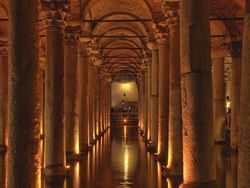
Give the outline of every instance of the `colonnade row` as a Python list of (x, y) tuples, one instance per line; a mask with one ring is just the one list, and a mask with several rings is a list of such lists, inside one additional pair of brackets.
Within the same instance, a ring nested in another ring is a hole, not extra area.
[(43, 7), (47, 41), (46, 46), (47, 55), (42, 59), (38, 46), (38, 2), (32, 0), (10, 1), (10, 9), (9, 13), (10, 19), (9, 46), (1, 47), (0, 60), (0, 162), (0, 187), (17, 188), (31, 188), (40, 187), (41, 175), (48, 177), (64, 176), (66, 172), (66, 161), (74, 161), (86, 153), (96, 141), (110, 127), (110, 97), (111, 93), (110, 78), (106, 73), (100, 71), (99, 65), (88, 55), (86, 46), (79, 42), (79, 36), (81, 31), (79, 26), (68, 23), (65, 28), (66, 15), (64, 4), (43, 3)]
[[(247, 98), (250, 94), (247, 84), (249, 80), (249, 42), (249, 3), (247, 3), (247, 12), (245, 20), (245, 27), (242, 52), (242, 41), (231, 41), (226, 49), (215, 50), (210, 48), (210, 35), (208, 1), (204, 0), (199, 3), (193, 0), (184, 0), (180, 2), (167, 2), (163, 9), (166, 19), (164, 24), (155, 25), (155, 41), (148, 43), (151, 50), (151, 62), (147, 64), (139, 83), (139, 123), (140, 129), (149, 151), (153, 151), (159, 161), (166, 166), (168, 175), (183, 176), (184, 181), (181, 187), (216, 187), (216, 172), (214, 150), (216, 142), (226, 141), (225, 134), (220, 129), (230, 130), (230, 145), (233, 150), (239, 151), (238, 162), (238, 188), (249, 187), (250, 183), (250, 162), (249, 158), (250, 154), (249, 145), (250, 141), (249, 114), (250, 106)], [(230, 96), (231, 106), (231, 117), (227, 117), (230, 113), (226, 107), (226, 96)], [(230, 75), (225, 80), (225, 67), (228, 62), (230, 66)]]

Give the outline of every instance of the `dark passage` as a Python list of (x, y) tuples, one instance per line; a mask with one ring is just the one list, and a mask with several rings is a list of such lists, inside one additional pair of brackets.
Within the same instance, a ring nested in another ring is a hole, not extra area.
[[(130, 126), (119, 126), (111, 130), (94, 146), (92, 150), (81, 162), (73, 164), (69, 164), (68, 169), (68, 177), (64, 180), (56, 180), (52, 182), (43, 182), (42, 188), (177, 188), (182, 181), (182, 178), (162, 178), (161, 167), (159, 163), (154, 158), (152, 154), (146, 152), (145, 145), (142, 141), (138, 132), (138, 128)], [(216, 145), (217, 176), (218, 180), (219, 188), (232, 188), (236, 187), (236, 160), (233, 154), (229, 153), (226, 146), (222, 145)]]

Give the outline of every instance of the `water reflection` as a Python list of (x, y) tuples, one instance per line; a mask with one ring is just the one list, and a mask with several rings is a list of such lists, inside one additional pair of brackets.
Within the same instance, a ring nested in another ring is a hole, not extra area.
[[(123, 126), (114, 128), (110, 131), (107, 132), (105, 136), (101, 138), (87, 155), (79, 162), (70, 164), (70, 168), (67, 175), (66, 181), (60, 180), (61, 181), (45, 182), (43, 188), (178, 188), (183, 179), (179, 178), (175, 178), (167, 179), (163, 178), (161, 173), (162, 169), (161, 166), (150, 153), (146, 152), (144, 143), (141, 140), (138, 133), (138, 129), (135, 127)], [(236, 188), (237, 160), (236, 155), (230, 152), (227, 146), (220, 145), (216, 145), (217, 176), (219, 188)]]

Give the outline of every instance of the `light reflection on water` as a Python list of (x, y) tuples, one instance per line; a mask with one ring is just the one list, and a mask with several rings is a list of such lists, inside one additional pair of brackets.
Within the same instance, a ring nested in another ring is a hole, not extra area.
[[(105, 136), (101, 138), (87, 155), (83, 157), (82, 161), (71, 165), (66, 181), (47, 182), (43, 188), (177, 188), (182, 181), (182, 179), (173, 178), (167, 179), (162, 178), (161, 173), (161, 165), (157, 162), (151, 154), (146, 152), (144, 143), (141, 140), (138, 133), (138, 129), (135, 127), (117, 127), (107, 132)], [(226, 147), (224, 146), (216, 145), (216, 151), (217, 171), (218, 183), (220, 188), (236, 188), (236, 159), (235, 155), (230, 156)]]

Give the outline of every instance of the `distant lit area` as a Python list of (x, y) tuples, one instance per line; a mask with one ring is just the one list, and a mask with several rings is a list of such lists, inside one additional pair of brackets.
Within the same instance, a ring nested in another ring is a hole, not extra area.
[(124, 100), (132, 102), (131, 101), (137, 102), (138, 100), (138, 91), (137, 84), (134, 82), (121, 83), (119, 82), (113, 82), (112, 87), (112, 107), (114, 107), (116, 106)]

